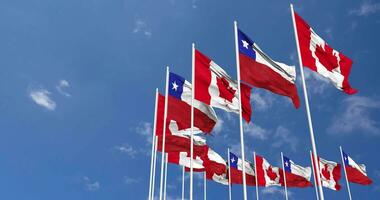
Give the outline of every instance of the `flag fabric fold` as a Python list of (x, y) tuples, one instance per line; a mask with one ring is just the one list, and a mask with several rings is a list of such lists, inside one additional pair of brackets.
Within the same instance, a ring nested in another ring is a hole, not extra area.
[(347, 177), (348, 181), (352, 183), (355, 183), (363, 185), (368, 185), (372, 184), (372, 180), (368, 177), (366, 170), (366, 166), (363, 164), (357, 164), (347, 153), (343, 152), (342, 151)]
[(299, 108), (300, 102), (297, 91), (297, 88), (295, 83), (296, 75), (295, 66), (289, 66), (283, 63), (277, 62), (273, 60), (259, 48), (257, 44), (252, 41), (249, 37), (240, 30), (238, 30), (238, 41), (240, 68), (240, 72), (241, 80), (255, 87), (266, 89), (276, 94), (286, 96), (290, 98), (296, 108)]
[(303, 167), (294, 163), (293, 161), (288, 158), (284, 156), (283, 155), (284, 166), (283, 166), (286, 178), (286, 183), (287, 187), (305, 187), (312, 186), (312, 183), (310, 182), (311, 176), (311, 167)]
[(299, 47), (302, 59), (303, 65), (316, 72), (322, 76), (328, 79), (335, 87), (349, 95), (354, 94), (358, 91), (351, 87), (348, 80), (351, 70), (352, 64), (352, 60), (336, 50), (332, 48), (309, 26), (307, 22), (300, 17), (296, 12), (294, 12), (296, 27), (299, 43)]
[[(195, 99), (196, 99), (208, 105), (222, 109), (229, 112), (239, 113), (239, 98), (237, 81), (233, 80), (222, 68), (209, 58), (196, 49), (195, 52)], [(250, 90), (249, 86), (243, 86), (246, 87), (242, 91), (242, 96), (249, 98), (242, 101), (242, 110), (244, 119), (249, 123), (251, 116), (251, 108), (249, 99), (250, 95)]]
[(320, 171), (320, 179), (322, 183), (322, 186), (330, 189), (339, 191), (341, 188), (341, 184), (340, 186), (339, 181), (341, 177), (341, 165), (338, 163), (331, 161), (326, 160), (318, 156), (319, 167)]
[(247, 161), (246, 160), (243, 165), (243, 162), (244, 161), (234, 154), (230, 152), (230, 168), (229, 166), (231, 177), (229, 177), (231, 180), (231, 184), (243, 184), (243, 179), (242, 181), (243, 175), (243, 171), (242, 173), (243, 167), (244, 164), (245, 170), (246, 182), (247, 185), (254, 186), (256, 185), (254, 168), (253, 164), (252, 164)]

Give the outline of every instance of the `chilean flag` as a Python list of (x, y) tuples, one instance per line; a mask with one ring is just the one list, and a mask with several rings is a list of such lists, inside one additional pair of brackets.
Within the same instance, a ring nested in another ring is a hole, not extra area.
[[(169, 80), (168, 89), (169, 93), (168, 98), (167, 119), (166, 124), (169, 128), (171, 120), (175, 121), (179, 131), (180, 130), (189, 129), (191, 126), (191, 84), (182, 77), (173, 73), (169, 73)], [(210, 133), (214, 127), (217, 121), (217, 117), (213, 108), (201, 102), (194, 100), (194, 123), (195, 131), (201, 131), (206, 133)], [(156, 122), (156, 135), (162, 135), (164, 119), (164, 114), (165, 96), (160, 94), (158, 102)], [(170, 131), (168, 128), (166, 133), (167, 135)]]
[[(233, 80), (224, 70), (213, 61), (199, 51), (195, 49), (195, 99), (203, 102), (208, 105), (222, 109), (229, 112), (239, 113), (239, 101), (238, 88), (237, 81)], [(250, 87), (244, 84), (241, 84), (242, 98), (242, 108), (243, 118), (248, 122), (250, 121), (251, 115), (250, 97), (251, 89)]]
[[(242, 176), (243, 172), (242, 173), (243, 167), (243, 161), (234, 154), (230, 152), (230, 171), (231, 177), (230, 177), (232, 185), (233, 184), (243, 184)], [(254, 168), (253, 164), (250, 163), (246, 161), (244, 163), (246, 179), (246, 184), (248, 185), (255, 186), (255, 177)]]
[(358, 164), (350, 157), (346, 153), (342, 151), (343, 155), (344, 162), (347, 175), (347, 178), (349, 182), (355, 183), (363, 185), (368, 185), (372, 184), (372, 180), (367, 176), (366, 170), (366, 166), (363, 164)]
[(350, 73), (352, 65), (352, 60), (336, 50), (332, 48), (318, 35), (316, 33), (296, 12), (294, 12), (296, 28), (303, 65), (314, 71), (318, 73), (322, 76), (330, 80), (330, 82), (334, 84), (335, 87), (350, 95), (354, 94), (358, 91), (351, 87), (348, 80)]
[(280, 168), (272, 166), (267, 160), (262, 157), (258, 155), (256, 155), (256, 168), (258, 184), (260, 186), (266, 186), (264, 187), (271, 186), (281, 186), (283, 182), (283, 175), (282, 177)]
[(286, 176), (286, 181), (287, 187), (305, 187), (312, 186), (311, 181), (310, 183), (311, 173), (311, 168), (309, 167), (303, 167), (296, 164), (291, 160), (287, 157), (283, 156), (285, 176)]
[(294, 66), (290, 66), (273, 60), (267, 55), (245, 34), (240, 30), (238, 30), (238, 39), (240, 67), (240, 75), (242, 80), (251, 85), (257, 87), (266, 89), (272, 92), (280, 95), (287, 96), (291, 99), (295, 107), (299, 109), (300, 103), (297, 91), (297, 88), (295, 84), (296, 74)]

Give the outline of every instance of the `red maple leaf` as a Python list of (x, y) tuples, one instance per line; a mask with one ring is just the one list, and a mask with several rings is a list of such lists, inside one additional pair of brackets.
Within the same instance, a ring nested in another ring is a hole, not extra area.
[(274, 172), (273, 171), (271, 165), (266, 171), (268, 177), (272, 180), (276, 180), (277, 176), (278, 175)]
[(235, 96), (236, 90), (235, 90), (231, 87), (229, 82), (223, 77), (221, 78), (217, 78), (217, 85), (219, 89), (219, 95), (220, 97), (225, 99), (229, 101), (230, 102), (232, 102), (232, 100)]

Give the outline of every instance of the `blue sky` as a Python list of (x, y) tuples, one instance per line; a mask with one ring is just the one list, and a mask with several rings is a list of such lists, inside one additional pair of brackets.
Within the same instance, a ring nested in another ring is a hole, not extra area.
[[(297, 66), (296, 50), (288, 2), (268, 1), (164, 0), (160, 1), (146, 0), (68, 0), (62, 1), (32, 0), (0, 0), (0, 7), (0, 169), (0, 199), (23, 199), (67, 199), (145, 199), (148, 192), (150, 157), (150, 139), (154, 107), (154, 91), (157, 86), (163, 92), (166, 66), (170, 64), (172, 71), (191, 79), (191, 43), (195, 42), (198, 49), (212, 58), (232, 76), (236, 78), (234, 50), (233, 20), (237, 20), (240, 27), (266, 52), (276, 60)], [(380, 162), (377, 156), (380, 139), (380, 103), (378, 55), (380, 28), (380, 2), (367, 0), (353, 1), (307, 1), (293, 1), (296, 10), (330, 45), (354, 60), (350, 79), (351, 85), (359, 90), (358, 95), (348, 96), (338, 91), (329, 83), (306, 70), (308, 88), (318, 151), (323, 158), (340, 162), (339, 145), (356, 160), (367, 165), (368, 173), (375, 183), (370, 186), (351, 185), (353, 198), (374, 199), (380, 195)], [(259, 89), (253, 89), (253, 124), (245, 125), (246, 155), (251, 161), (253, 149), (275, 165), (279, 165), (281, 151), (297, 163), (306, 166), (310, 165), (309, 154), (310, 142), (303, 99), (299, 110), (295, 110), (288, 99)], [(207, 137), (208, 144), (226, 158), (228, 146), (239, 154), (238, 116), (217, 110), (220, 121), (212, 136)], [(168, 195), (172, 200), (180, 197), (180, 170), (178, 166), (169, 165)], [(208, 181), (208, 196), (213, 199), (227, 199), (227, 187)], [(291, 199), (314, 199), (314, 188), (304, 189), (290, 189)], [(260, 188), (260, 195), (267, 199), (283, 199), (281, 188)], [(337, 192), (324, 189), (327, 199), (347, 199), (345, 180), (341, 179), (342, 191)], [(197, 175), (195, 193), (198, 200), (202, 197), (202, 180)], [(233, 186), (234, 199), (242, 199), (241, 186)], [(254, 199), (254, 188), (249, 188), (248, 197)], [(299, 96), (303, 95), (298, 78)]]

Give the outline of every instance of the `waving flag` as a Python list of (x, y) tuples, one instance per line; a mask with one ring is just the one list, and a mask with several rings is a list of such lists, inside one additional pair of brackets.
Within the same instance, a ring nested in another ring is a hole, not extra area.
[(295, 86), (296, 72), (294, 66), (290, 66), (273, 60), (267, 55), (246, 35), (240, 30), (238, 30), (238, 43), (239, 49), (240, 71), (241, 80), (253, 86), (266, 89), (276, 94), (287, 96), (292, 99), (293, 104), (298, 109), (300, 105), (300, 101), (298, 96), (297, 89), (296, 84)]
[[(239, 99), (237, 82), (230, 77), (224, 70), (213, 61), (197, 50), (195, 50), (195, 99), (203, 102), (208, 105), (222, 109), (229, 112), (239, 113)], [(244, 119), (249, 123), (251, 115), (250, 96), (250, 87), (245, 85), (242, 91), (242, 97), (249, 97), (247, 98), (242, 98), (242, 110)]]
[[(189, 92), (191, 93), (191, 84), (186, 81), (180, 77), (171, 73), (169, 79), (172, 86), (169, 92), (168, 100), (167, 121), (166, 123), (167, 127), (170, 126), (170, 121), (172, 120), (176, 122), (179, 130), (189, 129), (191, 126), (191, 104), (189, 103), (191, 100), (191, 94), (190, 95), (190, 101), (187, 96)], [(200, 131), (210, 134), (216, 123), (217, 119), (215, 112), (212, 107), (200, 102), (195, 100), (194, 103), (194, 123), (195, 131), (199, 132)], [(156, 135), (162, 135), (164, 118), (164, 112), (165, 96), (159, 94), (159, 98), (158, 102), (156, 122)], [(170, 134), (170, 130), (168, 128), (166, 134)], [(178, 78), (178, 79), (174, 79), (173, 77)], [(179, 81), (183, 80), (183, 82)]]
[(350, 157), (344, 152), (342, 152), (346, 171), (347, 175), (347, 178), (349, 182), (355, 183), (363, 185), (368, 185), (372, 184), (372, 180), (368, 177), (366, 172), (366, 168), (364, 164), (358, 164)]
[(303, 65), (318, 73), (322, 76), (328, 79), (333, 83), (336, 88), (343, 91), (348, 94), (354, 94), (358, 91), (351, 87), (348, 80), (350, 73), (352, 65), (352, 60), (336, 50), (332, 48), (318, 35), (314, 31), (295, 11), (294, 13), (297, 33), (299, 42), (299, 46), (301, 54)]
[(256, 155), (256, 164), (255, 162), (257, 169), (256, 168), (257, 175), (258, 185), (267, 187), (268, 186), (281, 186), (282, 181), (283, 183), (283, 178), (280, 174), (280, 170), (278, 167), (274, 167), (266, 160), (262, 157), (258, 155)]
[[(232, 185), (233, 184), (243, 184), (243, 179), (242, 181), (243, 175), (242, 177), (243, 171), (242, 173), (243, 167), (243, 161), (234, 154), (230, 152), (230, 169), (231, 177), (230, 177)], [(246, 179), (246, 184), (248, 185), (255, 186), (255, 177), (254, 168), (253, 164), (250, 163), (246, 161), (244, 163)]]
[(294, 163), (293, 161), (288, 158), (284, 156), (283, 156), (285, 176), (286, 176), (286, 181), (287, 187), (305, 187), (312, 186), (311, 181), (310, 183), (311, 173), (311, 168), (309, 167), (303, 167)]
[(339, 164), (335, 162), (326, 160), (319, 157), (318, 156), (319, 163), (320, 175), (323, 188), (324, 187), (326, 187), (333, 190), (340, 190), (341, 188), (341, 184), (340, 186), (339, 181), (341, 177), (341, 170), (340, 172), (341, 167), (340, 164)]
[[(169, 153), (168, 154), (168, 162), (179, 165), (184, 166), (188, 168), (190, 168), (190, 163), (191, 159), (190, 154), (189, 152), (171, 152)], [(204, 169), (203, 160), (199, 157), (201, 156), (195, 156), (195, 157), (193, 160), (193, 170), (196, 171), (203, 171)]]

